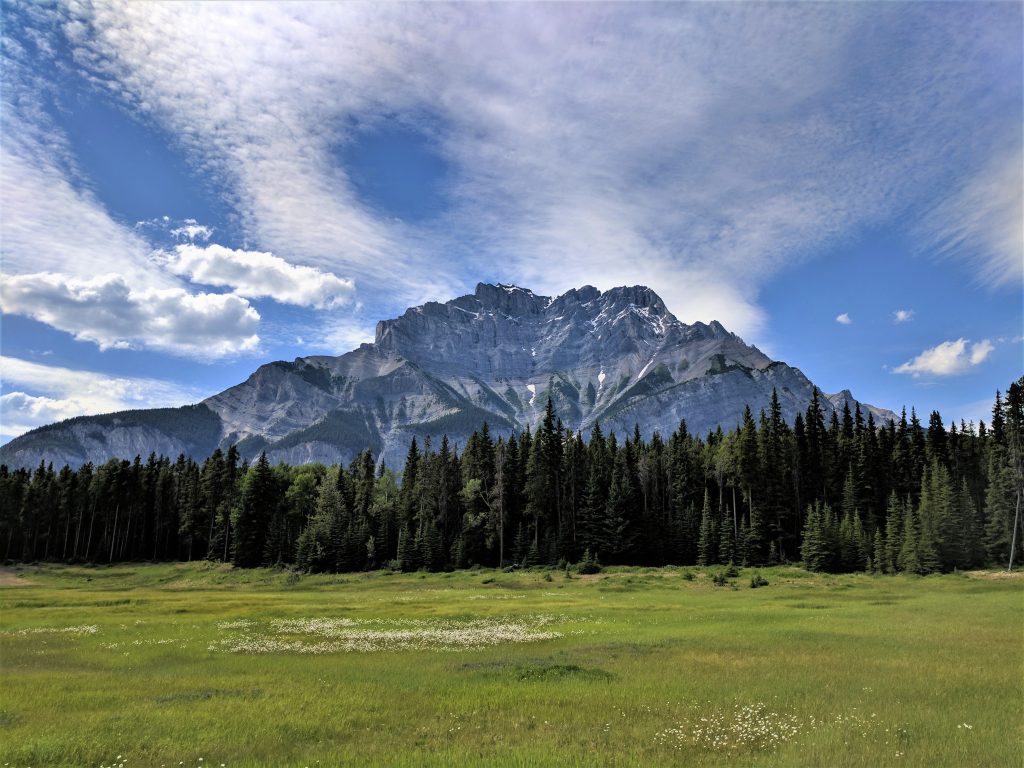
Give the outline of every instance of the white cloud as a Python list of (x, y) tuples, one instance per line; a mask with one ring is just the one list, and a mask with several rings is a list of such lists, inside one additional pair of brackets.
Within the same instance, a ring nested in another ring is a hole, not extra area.
[(9, 439), (17, 436), (33, 428), (87, 413), (97, 413), (100, 411), (88, 411), (88, 405), (78, 398), (56, 399), (43, 396), (39, 397), (16, 391), (0, 395), (0, 438)]
[(249, 298), (269, 297), (282, 303), (319, 308), (333, 308), (349, 303), (355, 290), (353, 282), (316, 268), (291, 264), (283, 259), (270, 253), (230, 249), (216, 244), (200, 247), (193, 244), (180, 244), (167, 257), (167, 267), (176, 274), (186, 276), (194, 283), (230, 288), (239, 295)]
[(23, 48), (14, 38), (3, 37), (4, 88), (0, 92), (0, 104), (4, 120), (3, 141), (0, 150), (0, 199), (4, 208), (0, 223), (4, 274), (52, 271), (88, 278), (115, 268), (135, 284), (167, 287), (177, 281), (155, 270), (149, 260), (150, 249), (145, 240), (110, 217), (81, 177), (63, 133), (53, 123), (44, 106), (54, 86), (36, 73)]
[(190, 243), (200, 242), (205, 243), (211, 238), (216, 230), (212, 227), (200, 223), (193, 218), (173, 219), (168, 215), (137, 221), (132, 229), (139, 234), (144, 234), (149, 241), (161, 244)]
[(195, 219), (185, 219), (180, 226), (171, 229), (170, 234), (179, 239), (183, 239), (193, 242), (198, 240), (204, 242), (209, 240), (213, 233), (213, 228), (199, 224)]
[[(742, 334), (761, 327), (758, 291), (772, 275), (858, 229), (919, 204), (934, 204), (935, 191), (957, 187), (956, 169), (991, 150), (994, 135), (1006, 131), (1008, 104), (1018, 115), (1020, 59), (1016, 8), (993, 3), (962, 12), (957, 7), (782, 4), (557, 5), (245, 4), (110, 3), (71, 6), (64, 24), (78, 62), (114, 92), (166, 128), (229, 188), (245, 229), (257, 246), (348, 277), (392, 307), (458, 292), (484, 276), (514, 281), (550, 294), (575, 286), (648, 282), (683, 320), (717, 318)], [(454, 171), (445, 191), (452, 206), (435, 222), (414, 226), (375, 210), (359, 197), (335, 150), (384, 117), (426, 129)]]
[[(196, 7), (188, 14), (172, 3), (156, 3), (142, 13), (130, 3), (103, 7), (70, 6), (65, 28), (79, 61), (137, 109), (162, 123), (207, 171), (213, 171), (226, 188), (248, 234), (265, 250), (288, 253), (309, 264), (390, 283), (400, 297), (416, 280), (436, 284), (445, 270), (415, 250), (389, 216), (378, 216), (363, 206), (333, 154), (350, 137), (352, 122), (346, 118), (376, 110), (383, 98), (402, 111), (418, 99), (414, 89), (397, 83), (384, 88), (381, 80), (398, 75), (397, 62), (405, 42), (386, 39), (389, 29), (365, 29), (365, 22), (388, 16), (357, 5), (289, 7), (285, 5)], [(397, 281), (394, 260), (402, 261)], [(409, 42), (419, 37), (409, 30)]]
[(964, 182), (951, 198), (938, 207), (926, 220), (932, 231), (927, 243), (941, 254), (962, 258), (975, 268), (978, 282), (994, 287), (1013, 286), (1019, 288), (1024, 277), (1024, 152), (1021, 147), (1018, 128), (1017, 136), (1010, 148), (996, 151), (990, 162), (975, 175)]
[[(27, 316), (102, 347), (146, 347), (199, 358), (215, 358), (257, 348), (259, 315), (243, 298), (206, 293), (189, 294), (178, 279), (154, 262), (151, 246), (138, 231), (113, 219), (80, 175), (64, 135), (53, 123), (43, 105), (53, 85), (34, 73), (16, 39), (3, 37), (4, 88), (0, 91), (5, 132), (0, 153), (0, 237), (3, 273), (0, 283), (0, 311)], [(200, 238), (205, 228), (200, 227), (191, 233)], [(185, 221), (186, 229), (196, 223)]]
[(36, 363), (3, 355), (0, 359), (0, 374), (3, 388), (13, 390), (0, 395), (0, 436), (9, 439), (35, 427), (72, 417), (138, 408), (177, 406), (201, 400), (204, 394), (170, 382), (149, 378), (121, 377)]
[(372, 323), (365, 323), (354, 320), (349, 321), (336, 321), (327, 325), (309, 342), (313, 348), (323, 350), (331, 354), (339, 355), (357, 348), (364, 343), (372, 343), (375, 338)]
[(970, 365), (977, 365), (984, 361), (994, 349), (994, 345), (987, 339), (986, 339), (971, 345), (969, 361)]
[(898, 324), (899, 323), (909, 322), (913, 318), (914, 310), (898, 309), (893, 312), (893, 322)]
[(841, 313), (834, 319), (837, 323), (845, 325), (849, 325), (853, 322), (848, 313)]
[(908, 374), (918, 378), (923, 375), (940, 376), (949, 376), (963, 373), (984, 361), (995, 348), (987, 338), (971, 344), (968, 351), (968, 340), (961, 338), (956, 340), (946, 341), (924, 351), (912, 359), (895, 368), (893, 373)]
[(3, 269), (5, 274), (46, 271), (57, 271), (81, 277), (90, 277), (114, 267), (135, 284), (165, 287), (177, 281), (155, 270), (149, 259), (150, 247), (140, 236), (112, 220), (103, 208), (87, 190), (74, 186), (61, 168), (49, 158), (32, 157), (41, 147), (25, 147), (18, 138), (9, 138), (6, 131), (13, 130), (17, 135), (17, 120), (8, 118), (5, 110), (5, 133), (0, 171), (0, 198), (3, 202), (3, 214), (0, 218), (0, 240), (3, 244)]
[(0, 310), (6, 313), (21, 314), (72, 334), (76, 339), (96, 343), (101, 349), (145, 346), (177, 354), (203, 358), (217, 358), (255, 349), (260, 341), (257, 332), (260, 316), (246, 299), (230, 294), (190, 293), (180, 288), (132, 288), (122, 276), (109, 274), (86, 280), (47, 272), (5, 277), (0, 289)]

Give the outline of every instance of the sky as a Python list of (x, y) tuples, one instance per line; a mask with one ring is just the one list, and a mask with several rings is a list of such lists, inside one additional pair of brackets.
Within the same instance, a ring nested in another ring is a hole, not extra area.
[(65, 2), (46, 4), (3, 2), (0, 108), (0, 441), (72, 415), (193, 403), (243, 380), (261, 363), (311, 354), (341, 354), (372, 338), (376, 322), (417, 304), (471, 293), (477, 282), (511, 282), (551, 296), (579, 286), (649, 285), (683, 322), (718, 320), (770, 356), (800, 368), (827, 393), (849, 388), (858, 399), (883, 407), (941, 411), (945, 421), (988, 419), (994, 394), (1024, 373), (1024, 149), (1024, 29), (1021, 3), (788, 3), (457, 4)]

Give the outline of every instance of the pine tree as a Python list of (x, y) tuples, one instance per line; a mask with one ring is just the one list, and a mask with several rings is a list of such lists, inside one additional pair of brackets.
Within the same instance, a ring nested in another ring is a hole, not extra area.
[(890, 494), (887, 506), (884, 570), (887, 573), (895, 573), (899, 568), (899, 561), (902, 545), (901, 528), (906, 513), (893, 490)]
[(885, 546), (882, 534), (880, 528), (876, 528), (873, 537), (873, 548), (872, 571), (876, 573), (887, 572), (886, 567), (887, 559)]
[(704, 567), (717, 562), (715, 527), (713, 516), (711, 511), (709, 494), (705, 490), (703, 510), (702, 508), (699, 537), (697, 565)]
[(613, 562), (628, 555), (635, 537), (635, 531), (630, 528), (628, 518), (632, 497), (628, 475), (629, 471), (625, 449), (617, 452), (614, 462), (608, 497), (603, 510), (598, 512), (592, 522), (594, 529), (593, 539), (596, 546), (592, 549), (595, 556), (604, 558), (606, 562)]
[(918, 528), (914, 511), (909, 501), (904, 506), (904, 517), (901, 529), (901, 545), (898, 557), (898, 570), (908, 573), (921, 573), (922, 569), (918, 554)]
[(985, 512), (986, 516), (985, 537), (985, 546), (990, 563), (1003, 568), (1009, 561), (1015, 511), (1016, 494), (1014, 472), (1005, 458), (1005, 454), (1000, 447), (996, 447), (990, 458), (988, 468), (989, 482), (985, 496)]
[(948, 499), (936, 465), (925, 471), (921, 481), (920, 500), (917, 516), (917, 558), (920, 572), (925, 574), (940, 571), (943, 566), (943, 559), (940, 551), (941, 539), (941, 531), (947, 528), (946, 519), (948, 515)]
[(734, 563), (737, 558), (737, 540), (734, 536), (733, 530), (731, 513), (727, 505), (723, 512), (722, 518), (719, 522), (718, 527), (719, 532), (718, 549), (718, 560), (723, 563)]
[(824, 571), (829, 569), (831, 558), (829, 550), (824, 517), (828, 513), (822, 509), (820, 502), (816, 502), (809, 506), (806, 513), (801, 552), (802, 561), (805, 568), (812, 571)]
[(416, 570), (418, 564), (416, 556), (415, 547), (411, 532), (407, 524), (401, 528), (399, 533), (397, 555), (397, 562), (399, 570), (406, 572), (410, 572)]
[(445, 560), (445, 552), (442, 538), (440, 533), (434, 525), (428, 523), (422, 530), (419, 549), (419, 561), (421, 565), (431, 571), (439, 571), (443, 568)]
[(262, 565), (267, 524), (272, 517), (278, 501), (278, 496), (275, 479), (264, 451), (255, 465), (249, 470), (244, 481), (235, 529), (233, 556), (235, 566), (250, 567)]
[(872, 551), (871, 542), (864, 528), (859, 516), (854, 516), (853, 521), (853, 533), (854, 547), (853, 551), (855, 559), (852, 565), (853, 570), (860, 571), (870, 571), (872, 564)]
[(985, 558), (983, 544), (983, 538), (979, 515), (969, 491), (966, 479), (964, 479), (959, 486), (954, 502), (955, 514), (955, 528), (961, 532), (961, 536), (957, 540), (957, 560), (954, 564), (956, 568), (963, 569), (983, 565)]
[(296, 564), (300, 569), (315, 572), (335, 571), (338, 567), (338, 530), (344, 522), (343, 505), (342, 499), (335, 483), (321, 482), (317, 494), (314, 513), (298, 538), (296, 545)]
[(418, 478), (420, 459), (420, 455), (416, 438), (414, 435), (411, 440), (404, 467), (399, 495), (399, 512), (401, 524), (405, 529), (411, 529), (413, 525), (418, 512), (419, 506), (418, 492), (419, 492)]

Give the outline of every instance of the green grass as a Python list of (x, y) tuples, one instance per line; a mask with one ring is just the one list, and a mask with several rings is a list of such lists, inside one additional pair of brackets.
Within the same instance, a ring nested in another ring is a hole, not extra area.
[[(254, 766), (594, 765), (625, 766), (1020, 766), (1023, 762), (1024, 580), (980, 574), (927, 577), (821, 576), (784, 568), (762, 570), (770, 585), (749, 589), (752, 572), (745, 569), (730, 587), (714, 587), (707, 572), (686, 581), (683, 569), (612, 569), (596, 576), (567, 578), (559, 572), (294, 576), (275, 570), (241, 571), (208, 563), (87, 568), (47, 566), (4, 572), (0, 603), (0, 765)], [(242, 640), (292, 643), (272, 653), (232, 652), (231, 646)], [(473, 644), (499, 630), (513, 633), (484, 648)], [(320, 617), (335, 620), (315, 625), (271, 623)], [(299, 653), (319, 643), (325, 653)]]

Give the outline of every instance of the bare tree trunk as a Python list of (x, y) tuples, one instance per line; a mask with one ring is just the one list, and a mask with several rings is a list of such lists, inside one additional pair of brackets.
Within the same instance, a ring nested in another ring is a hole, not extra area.
[(77, 559), (79, 547), (82, 522), (85, 515), (83, 511), (80, 511), (76, 527), (76, 534), (73, 547), (73, 558)]
[(226, 563), (228, 559), (229, 544), (230, 530), (230, 513), (225, 514), (225, 534), (224, 555), (223, 559)]
[(119, 560), (125, 560), (125, 556), (130, 536), (133, 516), (131, 506), (128, 512), (128, 517), (126, 529), (120, 550)]
[(69, 512), (66, 522), (66, 526), (64, 542), (62, 554), (62, 561), (67, 561), (67, 549), (70, 536), (70, 529), (71, 517)]
[(216, 508), (210, 512), (210, 527), (207, 542), (207, 552), (206, 557), (212, 560), (212, 550), (214, 530), (214, 524), (217, 513)]
[(1016, 506), (1011, 544), (1008, 567), (1008, 571), (1012, 571), (1017, 538), (1017, 533), (1019, 525), (1021, 494), (1019, 486), (1018, 488), (1016, 499)]
[(115, 513), (114, 528), (113, 532), (111, 536), (111, 542), (110, 551), (108, 559), (108, 562), (112, 562), (114, 551), (115, 544), (117, 536), (117, 523), (119, 512), (119, 503), (115, 509)]
[(92, 509), (90, 520), (90, 524), (88, 533), (86, 550), (85, 555), (85, 560), (89, 561), (91, 549), (92, 536), (94, 528), (96, 509), (96, 505), (94, 502)]

